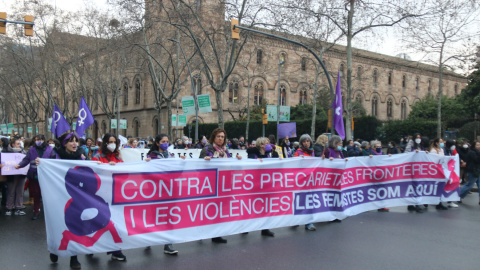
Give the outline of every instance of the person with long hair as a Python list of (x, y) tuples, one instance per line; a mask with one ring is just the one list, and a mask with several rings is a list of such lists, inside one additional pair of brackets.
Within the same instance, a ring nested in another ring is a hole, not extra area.
[[(226, 142), (227, 134), (225, 130), (221, 128), (217, 128), (212, 131), (208, 142), (202, 150), (199, 157), (205, 160), (210, 160), (213, 158), (230, 158), (230, 154), (226, 146)], [(212, 242), (217, 243), (227, 243), (227, 240), (221, 237), (212, 238)], [(239, 154), (235, 157), (240, 160), (242, 158)]]
[[(115, 165), (118, 163), (122, 163), (123, 161), (121, 157), (119, 147), (120, 143), (116, 136), (108, 133), (103, 136), (102, 143), (100, 150), (97, 153), (92, 159), (93, 161), (97, 161), (98, 164), (102, 164), (107, 163), (111, 165)], [(122, 261), (126, 261), (126, 257), (121, 250), (116, 250), (118, 251), (107, 252), (107, 255), (111, 254), (112, 260)]]
[[(169, 140), (168, 135), (164, 134), (160, 134), (156, 136), (154, 141), (148, 153), (147, 152), (147, 157), (144, 161), (150, 162), (148, 161), (159, 159), (164, 159), (169, 158), (169, 154), (168, 150), (169, 144)], [(172, 244), (165, 244), (164, 247), (164, 253), (166, 254), (173, 255), (178, 254), (178, 250), (174, 249)], [(184, 160), (185, 160), (185, 156), (179, 156)], [(148, 250), (151, 247), (147, 247)]]
[(324, 134), (322, 134), (318, 136), (314, 145), (313, 146), (315, 152), (315, 156), (318, 157), (322, 157), (324, 150), (328, 142), (328, 136)]
[(345, 158), (342, 151), (342, 141), (341, 137), (337, 135), (333, 135), (328, 142), (328, 147), (325, 148), (324, 153), (325, 158), (329, 158), (330, 160), (337, 159), (343, 159)]
[(287, 136), (281, 140), (280, 146), (282, 150), (282, 154), (284, 158), (292, 157), (291, 144), (290, 139), (289, 141), (289, 136)]
[[(60, 142), (60, 146), (48, 152), (48, 155), (43, 154), (42, 158), (58, 159), (77, 160), (85, 160), (86, 158), (83, 153), (78, 146), (79, 139), (75, 132), (66, 132), (58, 138)], [(77, 256), (70, 256), (70, 267), (73, 269), (80, 269), (81, 265), (78, 260)], [(50, 253), (50, 260), (55, 263), (58, 261), (58, 255)], [(41, 164), (38, 156), (34, 161), (36, 167)]]

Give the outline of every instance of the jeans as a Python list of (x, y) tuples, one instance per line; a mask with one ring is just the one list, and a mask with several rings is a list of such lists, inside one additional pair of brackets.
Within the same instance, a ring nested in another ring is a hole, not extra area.
[(476, 182), (477, 184), (477, 185), (480, 189), (480, 176), (474, 176), (472, 173), (468, 172), (467, 175), (467, 183), (461, 188), (460, 192), (460, 196), (462, 199), (466, 197), (467, 196), (469, 191), (472, 189)]

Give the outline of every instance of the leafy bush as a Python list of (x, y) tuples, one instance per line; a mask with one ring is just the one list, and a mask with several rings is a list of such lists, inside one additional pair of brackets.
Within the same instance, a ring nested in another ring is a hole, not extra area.
[(472, 141), (476, 140), (475, 135), (478, 136), (480, 136), (480, 122), (476, 121), (465, 124), (461, 127), (459, 131), (459, 137), (461, 137), (465, 138), (470, 141)]
[(381, 129), (383, 135), (379, 138), (383, 141), (381, 142), (386, 142), (391, 141), (398, 142), (401, 137), (408, 135), (412, 135), (418, 132), (422, 134), (422, 136), (426, 136), (432, 139), (436, 137), (437, 124), (436, 121), (417, 119), (409, 119), (404, 121), (400, 120), (397, 120), (384, 123)]

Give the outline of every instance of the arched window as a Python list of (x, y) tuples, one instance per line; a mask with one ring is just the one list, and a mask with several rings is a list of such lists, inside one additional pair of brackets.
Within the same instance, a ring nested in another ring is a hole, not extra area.
[(128, 83), (126, 82), (124, 82), (123, 89), (123, 102), (124, 100), (123, 104), (125, 105), (128, 105)]
[(238, 94), (239, 86), (238, 81), (234, 80), (233, 81), (229, 83), (229, 102), (232, 103), (238, 103)]
[(393, 103), (391, 99), (388, 99), (387, 104), (387, 117), (390, 117), (388, 118), (392, 117), (393, 105)]
[(102, 133), (105, 134), (107, 133), (107, 127), (105, 119), (103, 122), (102, 120)]
[(254, 104), (257, 105), (261, 105), (262, 103), (263, 97), (264, 87), (262, 82), (258, 82), (255, 86), (254, 89)]
[(202, 94), (202, 81), (200, 76), (194, 76), (193, 79), (194, 84), (194, 88), (196, 92), (197, 96), (198, 95)]
[(375, 95), (372, 99), (372, 113), (370, 113), (374, 116), (377, 116), (377, 109), (378, 103), (378, 99)]
[(428, 82), (428, 86), (427, 90), (429, 95), (431, 94), (431, 79), (429, 79)]
[(301, 69), (302, 71), (306, 71), (306, 66), (307, 60), (304, 56), (301, 60)]
[(304, 105), (307, 104), (307, 90), (306, 88), (302, 88), (304, 89), (300, 90), (300, 99), (299, 103), (300, 105)]
[(286, 86), (282, 84), (281, 83), (280, 88), (281, 102), (281, 106), (285, 106), (286, 104)]
[(339, 70), (341, 78), (342, 76), (343, 78), (344, 72), (344, 66), (343, 62), (340, 66)]
[(419, 89), (419, 77), (416, 77), (415, 83), (415, 87), (418, 92)]
[(455, 84), (454, 87), (454, 92), (455, 96), (458, 95), (458, 84)]
[(406, 75), (403, 75), (402, 78), (402, 87), (405, 88), (406, 88)]
[[(122, 132), (124, 137), (128, 136), (127, 135), (128, 123), (127, 121), (127, 127), (125, 130), (124, 128)], [(125, 117), (124, 120), (126, 120)]]
[(141, 80), (137, 79), (135, 81), (135, 104), (140, 104), (141, 92), (141, 86), (140, 81)]
[(392, 72), (389, 72), (388, 75), (388, 85), (392, 85)]
[(262, 50), (257, 50), (257, 64), (260, 65), (262, 64), (263, 52)]
[(374, 69), (373, 72), (373, 83), (376, 88), (377, 85), (377, 79), (378, 73), (376, 69)]
[(359, 80), (363, 79), (361, 78), (362, 74), (362, 68), (363, 67), (359, 66), (357, 68), (357, 79)]
[(407, 107), (406, 102), (404, 99), (401, 103), (401, 120), (405, 120), (406, 118), (406, 113)]
[(357, 94), (355, 100), (357, 103), (362, 104), (362, 98), (360, 94)]
[(134, 137), (139, 137), (140, 123), (138, 119), (135, 119), (134, 122)]

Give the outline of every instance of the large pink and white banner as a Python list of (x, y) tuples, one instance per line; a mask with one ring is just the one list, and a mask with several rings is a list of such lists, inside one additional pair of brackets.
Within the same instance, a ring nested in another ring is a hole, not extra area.
[(316, 158), (304, 158), (251, 160), (221, 159), (207, 161), (199, 159), (171, 159), (131, 162), (116, 165), (100, 164), (95, 162), (41, 159), (38, 171), (44, 205), (48, 246), (50, 252), (63, 256), (94, 253), (172, 243), (179, 243), (257, 230), (341, 219), (367, 211), (381, 208), (415, 204), (437, 204), (441, 201), (458, 201), (459, 174), (458, 157), (447, 157), (421, 152), (390, 156), (360, 157), (344, 160), (332, 160)]

